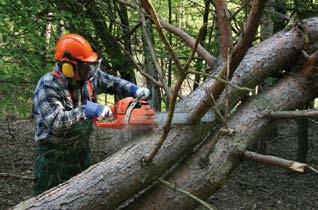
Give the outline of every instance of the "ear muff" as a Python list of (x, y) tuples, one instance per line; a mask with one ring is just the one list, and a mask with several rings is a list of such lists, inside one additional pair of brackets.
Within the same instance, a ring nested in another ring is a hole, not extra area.
[(72, 78), (75, 76), (74, 68), (72, 64), (68, 63), (63, 63), (62, 66), (62, 73), (63, 73), (65, 77)]

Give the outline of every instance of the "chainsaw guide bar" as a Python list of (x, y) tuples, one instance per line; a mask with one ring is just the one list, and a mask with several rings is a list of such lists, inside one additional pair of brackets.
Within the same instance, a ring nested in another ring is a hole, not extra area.
[[(114, 120), (110, 121), (99, 121), (96, 119), (94, 119), (95, 126), (104, 128), (121, 129), (125, 128), (127, 125), (132, 126), (152, 126), (156, 124), (161, 125), (165, 123), (168, 117), (168, 113), (160, 112), (156, 113), (148, 102), (148, 101), (136, 99), (132, 97), (128, 97), (118, 101), (115, 106), (111, 108), (114, 115)], [(188, 124), (189, 113), (175, 112), (172, 119), (172, 124)], [(214, 113), (208, 112), (201, 118), (201, 122), (209, 122), (213, 121), (214, 117)]]

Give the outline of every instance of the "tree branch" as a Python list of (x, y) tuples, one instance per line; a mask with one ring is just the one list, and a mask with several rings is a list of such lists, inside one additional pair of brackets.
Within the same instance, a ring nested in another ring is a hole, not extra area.
[(245, 151), (243, 155), (244, 159), (250, 160), (264, 164), (269, 165), (277, 166), (279, 167), (286, 168), (286, 169), (298, 172), (303, 173), (306, 167), (316, 172), (317, 174), (317, 170), (312, 167), (307, 165), (307, 164), (281, 158), (269, 155), (264, 155), (249, 151)]
[(220, 56), (223, 62), (226, 62), (226, 60), (228, 49), (232, 48), (232, 42), (233, 44), (232, 38), (230, 16), (227, 6), (226, 2), (223, 0), (216, 0), (214, 1), (217, 17), (217, 21), (220, 40), (221, 49), (220, 50)]
[(232, 52), (230, 70), (231, 68), (231, 74), (232, 76), (234, 70), (239, 64), (246, 53), (247, 51), (250, 47), (253, 41), (259, 25), (260, 23), (263, 12), (266, 5), (267, 0), (255, 0), (253, 1), (252, 2), (252, 7), (245, 26), (243, 31), (241, 33), (240, 38), (238, 42), (234, 47)]
[(232, 87), (241, 91), (252, 92), (253, 92), (253, 89), (248, 88), (246, 87), (242, 87), (232, 84), (232, 83), (225, 80), (216, 76), (214, 76), (210, 74), (206, 73), (193, 70), (189, 70), (188, 73), (199, 74), (204, 76), (209, 77), (224, 83), (227, 84)]
[(310, 109), (312, 110), (308, 110), (292, 111), (283, 111), (271, 112), (264, 114), (264, 118), (265, 117), (272, 119), (286, 119), (303, 118), (307, 118), (309, 117), (314, 118), (318, 118), (318, 110), (316, 110)]
[[(183, 40), (185, 44), (189, 46), (192, 50), (194, 48), (195, 42), (195, 38), (194, 38), (179, 28), (178, 28), (175, 26), (164, 21), (165, 20), (160, 19), (160, 21), (162, 25), (163, 28), (170, 32), (174, 34)], [(196, 52), (199, 56), (205, 60), (210, 67), (211, 68), (213, 67), (215, 60), (214, 56), (212, 56), (200, 43), (197, 48)]]

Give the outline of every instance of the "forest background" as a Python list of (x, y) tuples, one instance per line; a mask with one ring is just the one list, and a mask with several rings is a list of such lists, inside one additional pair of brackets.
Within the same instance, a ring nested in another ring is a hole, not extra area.
[[(32, 105), (31, 99), (32, 93), (39, 78), (45, 73), (51, 71), (54, 65), (54, 46), (58, 38), (65, 33), (78, 33), (87, 38), (100, 52), (103, 58), (103, 70), (143, 86), (146, 85), (152, 90), (153, 96), (152, 104), (158, 111), (168, 106), (167, 93), (176, 81), (176, 67), (171, 56), (164, 46), (154, 27), (135, 1), (123, 1), (119, 0), (103, 1), (81, 1), (69, 0), (65, 1), (43, 0), (30, 1), (26, 0), (21, 1), (1, 0), (0, 5), (0, 67), (0, 96), (1, 100), (0, 109), (0, 118), (9, 117), (30, 117)], [(154, 0), (152, 2), (157, 12), (164, 21), (181, 31), (179, 37), (168, 31), (164, 31), (181, 64), (185, 64), (192, 50), (184, 41), (183, 33), (197, 38), (200, 27), (204, 26), (200, 43), (212, 56), (217, 56), (220, 48), (220, 42), (216, 19), (214, 0), (186, 0)], [(253, 43), (258, 43), (296, 21), (317, 15), (318, 2), (314, 0), (270, 0), (267, 4), (263, 14), (261, 23)], [(234, 43), (238, 40), (250, 11), (251, 2), (247, 0), (233, 0), (227, 1), (231, 26), (232, 36)], [(187, 76), (179, 95), (187, 95), (199, 85), (206, 77), (202, 74), (194, 74), (190, 72)], [(190, 65), (190, 69), (200, 72), (209, 73), (210, 69), (205, 60), (196, 55)], [(265, 80), (269, 85), (275, 81), (275, 77), (270, 77)], [(152, 46), (148, 46), (146, 37), (152, 40)], [(147, 79), (137, 75), (151, 75)], [(155, 55), (150, 55), (153, 48)], [(165, 85), (157, 81), (165, 81)], [(161, 76), (156, 69), (161, 71)]]

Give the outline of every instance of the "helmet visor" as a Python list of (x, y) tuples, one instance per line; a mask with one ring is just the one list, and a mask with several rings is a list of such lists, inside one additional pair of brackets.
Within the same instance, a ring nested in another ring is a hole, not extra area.
[(102, 60), (103, 59), (100, 59), (95, 62), (78, 62), (79, 71), (79, 75), (81, 78), (81, 79), (86, 81), (87, 80), (91, 79), (98, 69), (100, 69), (101, 64)]

